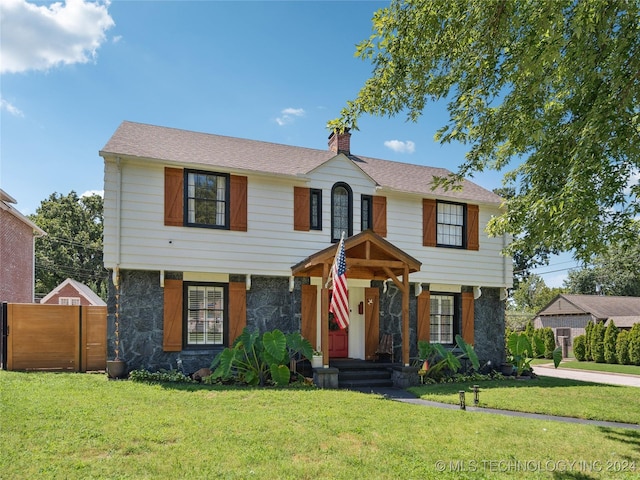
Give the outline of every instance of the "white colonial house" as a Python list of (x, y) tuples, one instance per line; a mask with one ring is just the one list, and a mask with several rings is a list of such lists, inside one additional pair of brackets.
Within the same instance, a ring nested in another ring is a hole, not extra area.
[[(232, 343), (242, 329), (301, 331), (325, 356), (325, 364), (337, 357), (373, 360), (382, 334), (393, 336), (393, 361), (408, 366), (421, 339), (452, 346), (457, 333), (474, 345), (481, 361), (501, 362), (504, 355), (504, 301), (512, 280), (512, 259), (500, 254), (510, 238), (488, 236), (484, 229), (491, 217), (500, 213), (501, 198), (467, 180), (459, 190), (432, 189), (434, 176), (447, 176), (448, 170), (357, 156), (350, 151), (350, 134), (332, 134), (326, 151), (127, 122), (122, 123), (100, 152), (105, 164), (104, 263), (113, 274), (109, 298), (109, 336), (113, 340), (117, 312), (121, 353), (132, 368), (175, 368), (176, 362), (192, 371), (209, 364), (214, 355)], [(348, 331), (333, 331), (329, 325), (327, 280), (342, 231), (345, 235), (350, 322)]]

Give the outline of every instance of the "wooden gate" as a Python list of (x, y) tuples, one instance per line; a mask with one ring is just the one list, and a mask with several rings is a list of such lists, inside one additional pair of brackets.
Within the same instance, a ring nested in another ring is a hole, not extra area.
[(21, 304), (3, 304), (2, 327), (2, 367), (8, 370), (62, 370), (80, 372), (95, 370), (102, 370), (106, 369), (107, 311), (106, 306), (80, 306)]

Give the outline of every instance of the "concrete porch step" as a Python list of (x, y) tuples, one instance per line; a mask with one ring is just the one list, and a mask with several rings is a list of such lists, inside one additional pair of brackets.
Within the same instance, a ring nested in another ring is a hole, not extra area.
[(330, 366), (338, 369), (338, 380), (339, 388), (383, 387), (389, 387), (393, 386), (391, 370), (394, 365), (391, 363), (366, 361), (357, 359), (331, 359)]

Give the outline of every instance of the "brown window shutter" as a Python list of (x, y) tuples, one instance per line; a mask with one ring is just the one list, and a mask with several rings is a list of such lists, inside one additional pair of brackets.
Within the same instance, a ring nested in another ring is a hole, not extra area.
[(183, 307), (183, 284), (182, 280), (165, 279), (164, 284), (163, 342), (163, 351), (182, 351)]
[(315, 349), (317, 345), (317, 287), (314, 285), (308, 285), (302, 285), (301, 324), (301, 335), (310, 342), (313, 348)]
[(164, 224), (168, 226), (184, 226), (184, 212), (183, 208), (184, 190), (184, 178), (183, 169), (169, 167), (165, 167), (164, 203)]
[(230, 346), (241, 334), (246, 325), (246, 284), (243, 282), (229, 282), (229, 330), (228, 341)]
[(423, 199), (423, 246), (436, 247), (436, 226), (437, 218), (436, 201), (433, 199)]
[(474, 345), (474, 302), (473, 293), (469, 292), (465, 292), (461, 294), (462, 298), (462, 337), (467, 344)]
[(294, 187), (294, 230), (305, 231), (310, 231), (310, 189), (303, 187)]
[(479, 205), (467, 205), (467, 249), (472, 250), (479, 250)]
[(430, 291), (424, 291), (418, 296), (417, 303), (417, 340), (430, 342)]
[(230, 175), (230, 230), (237, 231), (247, 231), (247, 207), (248, 181), (246, 176), (242, 176)]
[(387, 237), (387, 198), (383, 196), (373, 196), (372, 198), (373, 230), (375, 233), (383, 237)]

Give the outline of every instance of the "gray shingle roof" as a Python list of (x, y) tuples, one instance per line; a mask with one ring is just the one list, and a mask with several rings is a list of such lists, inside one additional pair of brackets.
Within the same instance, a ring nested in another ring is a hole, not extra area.
[(608, 296), (584, 295), (560, 294), (546, 307), (538, 315), (553, 314), (554, 306), (561, 297), (585, 313), (589, 313), (599, 319), (606, 319), (612, 317), (627, 317), (640, 315), (640, 297)]
[[(305, 175), (337, 155), (329, 150), (320, 150), (183, 130), (125, 121), (118, 128), (100, 152), (101, 156), (114, 155), (195, 165), (269, 174), (298, 176)], [(445, 169), (358, 156), (353, 155), (349, 158), (381, 187), (404, 192), (409, 192), (431, 197), (436, 196), (488, 204), (501, 204), (501, 197), (465, 179), (460, 191), (445, 191), (431, 188), (434, 176), (445, 176), (451, 172)]]

